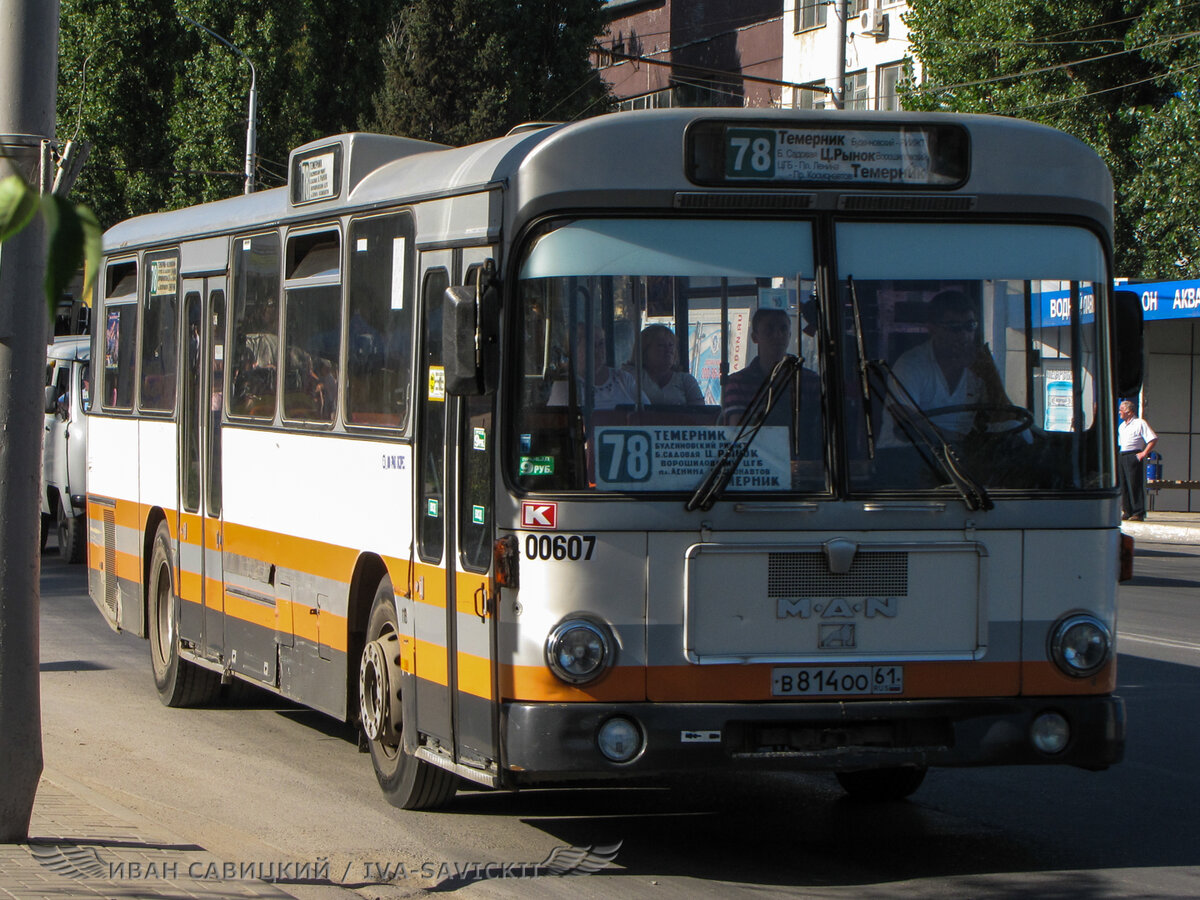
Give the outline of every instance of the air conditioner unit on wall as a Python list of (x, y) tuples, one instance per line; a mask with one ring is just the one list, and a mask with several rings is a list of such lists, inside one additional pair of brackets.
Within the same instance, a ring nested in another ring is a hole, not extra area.
[(877, 35), (885, 35), (887, 31), (887, 17), (879, 7), (872, 7), (862, 12), (860, 19), (860, 28), (863, 33)]

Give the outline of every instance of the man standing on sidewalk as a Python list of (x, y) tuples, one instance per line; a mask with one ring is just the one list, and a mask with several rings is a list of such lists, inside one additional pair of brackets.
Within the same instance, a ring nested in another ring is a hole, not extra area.
[(1118, 411), (1121, 422), (1118, 427), (1119, 471), (1121, 490), (1122, 520), (1141, 521), (1145, 520), (1145, 459), (1152, 451), (1157, 441), (1157, 435), (1144, 419), (1135, 416), (1133, 402), (1124, 399), (1119, 405)]

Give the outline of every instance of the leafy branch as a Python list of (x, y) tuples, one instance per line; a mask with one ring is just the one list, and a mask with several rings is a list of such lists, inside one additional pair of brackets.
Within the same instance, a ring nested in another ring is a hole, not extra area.
[(19, 175), (13, 174), (0, 179), (0, 244), (20, 232), (40, 213), (47, 228), (47, 263), (43, 286), (49, 316), (53, 317), (58, 302), (81, 263), (84, 267), (83, 296), (88, 295), (99, 268), (102, 231), (97, 218), (86, 206), (75, 204), (63, 197), (52, 193), (39, 195)]

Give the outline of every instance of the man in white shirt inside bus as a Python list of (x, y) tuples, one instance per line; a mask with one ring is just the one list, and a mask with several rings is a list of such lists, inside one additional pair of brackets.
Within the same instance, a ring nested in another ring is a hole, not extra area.
[(1119, 405), (1118, 411), (1121, 422), (1118, 427), (1119, 471), (1121, 490), (1122, 519), (1140, 521), (1145, 520), (1145, 460), (1152, 451), (1157, 441), (1157, 435), (1144, 419), (1135, 416), (1133, 402), (1124, 399)]

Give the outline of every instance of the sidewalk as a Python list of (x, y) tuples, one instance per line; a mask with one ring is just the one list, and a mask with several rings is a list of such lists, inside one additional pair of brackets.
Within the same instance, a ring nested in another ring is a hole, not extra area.
[(296, 898), (276, 885), (251, 877), (253, 873), (234, 872), (202, 847), (182, 841), (158, 826), (98, 795), (72, 779), (55, 772), (43, 772), (35, 802), (28, 844), (0, 844), (0, 900), (49, 900), (159, 898)]
[(1200, 513), (1149, 511), (1145, 521), (1139, 522), (1125, 521), (1121, 523), (1121, 530), (1134, 538), (1135, 542), (1156, 542), (1200, 545)]

